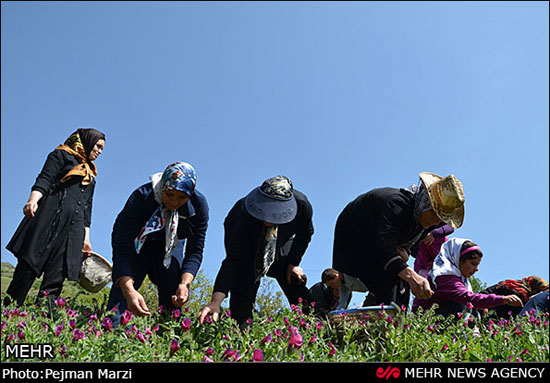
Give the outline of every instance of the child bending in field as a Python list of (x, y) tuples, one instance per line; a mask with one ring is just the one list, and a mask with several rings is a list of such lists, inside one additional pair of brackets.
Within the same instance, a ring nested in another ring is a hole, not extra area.
[(463, 311), (466, 306), (478, 309), (487, 309), (502, 305), (523, 306), (521, 299), (513, 294), (504, 296), (492, 294), (473, 293), (468, 279), (475, 274), (478, 270), (483, 254), (479, 246), (467, 239), (453, 238), (443, 244), (440, 252), (435, 259), (428, 278), (434, 294), (429, 300), (416, 300), (413, 304), (413, 312), (422, 307), (425, 311), (435, 304), (438, 304), (437, 314), (450, 315)]

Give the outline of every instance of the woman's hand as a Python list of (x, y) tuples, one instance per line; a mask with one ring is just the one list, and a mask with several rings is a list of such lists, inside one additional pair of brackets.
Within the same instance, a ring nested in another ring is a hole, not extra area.
[(183, 282), (178, 285), (175, 295), (172, 295), (172, 302), (175, 307), (178, 308), (182, 307), (188, 300), (189, 298), (189, 285)]
[(23, 212), (26, 217), (34, 217), (36, 212), (38, 208), (38, 202), (42, 197), (43, 196), (41, 192), (34, 190), (36, 191), (32, 191), (27, 203), (25, 204), (23, 208)]
[(508, 295), (504, 297), (504, 303), (507, 305), (514, 306), (523, 307), (523, 303), (521, 299), (517, 296), (512, 294), (513, 295)]
[(82, 253), (86, 256), (90, 256), (90, 254), (92, 251), (92, 246), (91, 246), (89, 233), (90, 231), (89, 227), (86, 227), (85, 230), (85, 236), (83, 244)]
[(133, 279), (129, 277), (122, 277), (119, 282), (119, 287), (121, 288), (123, 295), (127, 302), (128, 310), (135, 314), (137, 316), (150, 316), (151, 313), (147, 306), (144, 298), (138, 291), (134, 289), (133, 284)]
[(430, 246), (431, 246), (435, 239), (432, 233), (431, 232), (427, 234), (427, 235), (422, 241), (425, 245)]
[(211, 303), (203, 307), (199, 313), (198, 318), (200, 324), (203, 324), (207, 316), (211, 314), (212, 319), (215, 323), (219, 319), (219, 315), (221, 307), (221, 304), (225, 298), (227, 294), (220, 292), (214, 292), (211, 301)]
[(288, 264), (287, 269), (287, 283), (291, 285), (292, 279), (298, 280), (297, 281), (299, 286), (300, 285), (305, 285), (307, 281), (307, 277), (303, 271), (301, 267)]

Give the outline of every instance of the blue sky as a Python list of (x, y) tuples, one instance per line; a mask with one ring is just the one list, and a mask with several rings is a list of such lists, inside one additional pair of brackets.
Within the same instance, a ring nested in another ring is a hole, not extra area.
[[(110, 234), (114, 220), (132, 191), (173, 161), (188, 161), (198, 170), (198, 189), (209, 199), (210, 220), (202, 268), (213, 281), (223, 258), (223, 220), (234, 203), (268, 177), (285, 174), (312, 201), (316, 232), (302, 262), (310, 285), (319, 280), (323, 269), (331, 266), (333, 233), (337, 216), (349, 201), (374, 187), (405, 187), (418, 182), (418, 172), (430, 171), (443, 176), (453, 173), (464, 183), (466, 198), (465, 223), (454, 235), (475, 240), (486, 253), (477, 276), (489, 285), (503, 279), (539, 275), (548, 280), (549, 259), (548, 236), (549, 29), (548, 2), (153, 2), (1, 2), (1, 249), (2, 260), (15, 264), (17, 260), (4, 248), (20, 221), (30, 189), (48, 153), (78, 127), (96, 127), (108, 136), (104, 153), (96, 162), (99, 169), (92, 216), (91, 238), (93, 249), (111, 260)], [(357, 293), (352, 304), (362, 302)]]

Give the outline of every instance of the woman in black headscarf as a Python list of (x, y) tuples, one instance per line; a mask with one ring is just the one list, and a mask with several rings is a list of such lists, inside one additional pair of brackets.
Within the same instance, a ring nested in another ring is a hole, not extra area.
[(49, 154), (41, 171), (32, 187), (30, 196), (23, 208), (24, 217), (6, 248), (14, 254), (18, 261), (12, 280), (7, 290), (7, 294), (20, 305), (22, 305), (35, 279), (44, 273), (37, 299), (44, 297), (56, 300), (62, 289), (64, 280), (78, 281), (83, 254), (92, 252), (89, 236), (93, 195), (97, 170), (93, 161), (102, 153), (105, 143), (105, 134), (91, 128), (76, 130), (68, 139)]

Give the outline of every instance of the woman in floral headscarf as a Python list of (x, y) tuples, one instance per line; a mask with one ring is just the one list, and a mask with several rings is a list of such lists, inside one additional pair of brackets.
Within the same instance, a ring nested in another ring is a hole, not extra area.
[(50, 299), (57, 298), (63, 287), (64, 280), (78, 281), (83, 254), (91, 252), (91, 247), (89, 233), (92, 204), (97, 172), (94, 162), (103, 151), (105, 143), (105, 134), (91, 128), (81, 129), (76, 131), (62, 144), (49, 154), (45, 163), (33, 186), (29, 199), (23, 208), (24, 218), (6, 248), (18, 258), (18, 263), (11, 283), (6, 293), (19, 304), (23, 304), (30, 288), (37, 277), (44, 274), (37, 299), (46, 296)]
[[(194, 168), (188, 163), (176, 162), (167, 167), (162, 173), (157, 173), (150, 177), (151, 181), (143, 185), (134, 191), (117, 217), (112, 232), (113, 266), (112, 278), (114, 283), (109, 296), (108, 309), (116, 308), (112, 321), (114, 326), (118, 326), (121, 314), (127, 309), (138, 316), (151, 315), (143, 296), (138, 291), (146, 275), (158, 288), (159, 304), (168, 308), (180, 308), (188, 299), (190, 286), (201, 264), (208, 219), (208, 208), (206, 197), (195, 188), (196, 176)], [(183, 245), (187, 239), (184, 256)]]
[[(543, 291), (548, 290), (549, 286), (547, 282), (542, 278), (538, 276), (529, 276), (518, 280), (510, 279), (501, 281), (496, 284), (489, 287), (482, 291), (484, 293), (490, 293), (504, 295), (515, 294), (521, 299), (524, 305), (534, 296)], [(517, 307), (505, 305), (506, 306), (500, 306), (494, 309), (497, 316), (506, 318), (510, 315), (517, 315), (522, 311), (521, 307)]]

